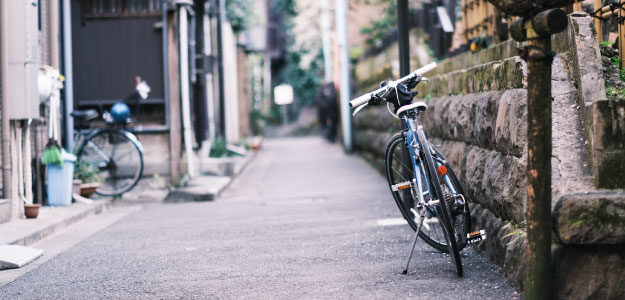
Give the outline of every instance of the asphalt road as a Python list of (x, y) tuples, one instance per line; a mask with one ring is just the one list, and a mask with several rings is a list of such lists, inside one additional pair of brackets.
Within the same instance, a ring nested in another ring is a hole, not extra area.
[(412, 230), (406, 224), (380, 226), (378, 221), (400, 217), (384, 179), (357, 156), (344, 155), (339, 146), (327, 144), (318, 137), (265, 140), (264, 148), (221, 197), (213, 202), (173, 204), (153, 204), (126, 214), (118, 221), (89, 236), (0, 288), (0, 299), (200, 299), (241, 298), (280, 299), (303, 298), (337, 298), (502, 299), (519, 298), (519, 292), (505, 280), (502, 271), (482, 254), (466, 248), (462, 253), (466, 276), (458, 279), (448, 256), (437, 251), (420, 241), (409, 275), (401, 274), (410, 246)]

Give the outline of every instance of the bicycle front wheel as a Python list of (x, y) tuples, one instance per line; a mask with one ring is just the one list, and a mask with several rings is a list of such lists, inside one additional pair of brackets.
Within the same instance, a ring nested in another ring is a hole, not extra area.
[(133, 188), (142, 176), (143, 166), (142, 152), (139, 146), (134, 141), (129, 138), (125, 132), (117, 129), (106, 129), (87, 137), (80, 148), (77, 153), (78, 164), (83, 165), (92, 170), (96, 173), (96, 177), (99, 185), (95, 193), (108, 196), (116, 196), (126, 192)]
[[(409, 183), (412, 185), (415, 173), (413, 165), (410, 159), (403, 135), (399, 132), (388, 141), (385, 157), (385, 161), (387, 180), (394, 199), (398, 207), (404, 218), (412, 229), (416, 231), (418, 228), (414, 213), (409, 209), (415, 208), (418, 201), (417, 196), (412, 188), (404, 188), (400, 190), (396, 186)], [(431, 211), (427, 218), (424, 221), (424, 225), (419, 232), (419, 236), (428, 244), (439, 251), (447, 253), (449, 248), (447, 244), (442, 225), (435, 211)], [(420, 174), (425, 189), (425, 181), (428, 177), (423, 171), (424, 169), (420, 168), (416, 171)], [(433, 196), (430, 194), (425, 194), (426, 202)]]

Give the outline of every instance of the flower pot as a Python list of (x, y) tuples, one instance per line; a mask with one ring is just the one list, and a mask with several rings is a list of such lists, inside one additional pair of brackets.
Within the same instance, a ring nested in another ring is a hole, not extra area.
[(95, 193), (96, 190), (99, 185), (99, 183), (97, 182), (93, 182), (91, 183), (85, 183), (80, 185), (80, 195), (84, 197), (88, 198)]
[(40, 208), (40, 204), (24, 204), (24, 211), (26, 218), (37, 218), (39, 211)]

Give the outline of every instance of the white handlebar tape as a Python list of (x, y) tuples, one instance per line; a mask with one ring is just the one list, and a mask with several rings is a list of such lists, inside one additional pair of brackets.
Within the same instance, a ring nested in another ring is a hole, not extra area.
[(351, 108), (357, 107), (366, 103), (371, 99), (371, 93), (367, 93), (363, 95), (362, 95), (357, 98), (350, 101), (349, 104)]
[[(437, 62), (432, 62), (427, 65), (400, 79), (395, 82), (400, 83), (402, 83), (407, 80), (415, 76), (421, 76), (433, 70), (437, 67)], [(358, 107), (358, 106), (366, 104), (371, 98), (371, 94), (384, 90), (384, 87), (377, 90), (363, 95), (362, 95), (357, 98), (350, 101), (349, 104), (350, 108)], [(389, 82), (390, 86), (394, 82)]]

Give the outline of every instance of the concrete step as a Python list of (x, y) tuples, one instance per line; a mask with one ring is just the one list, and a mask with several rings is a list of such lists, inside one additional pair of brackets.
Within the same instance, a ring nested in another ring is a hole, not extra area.
[(0, 248), (0, 269), (6, 269), (19, 268), (31, 262), (39, 257), (43, 255), (43, 250), (19, 245), (2, 245)]
[(70, 225), (91, 215), (100, 213), (110, 205), (112, 204), (112, 199), (95, 200), (91, 205), (76, 203), (68, 206), (58, 207), (41, 207), (40, 212), (38, 217), (34, 219), (19, 218), (0, 225), (0, 245), (8, 244), (15, 245), (30, 245), (65, 228)]
[(164, 201), (166, 203), (194, 202), (203, 201), (211, 201), (217, 198), (222, 191), (228, 186), (232, 179), (230, 176), (200, 176), (193, 179), (189, 182), (188, 186), (177, 188), (169, 192)]

